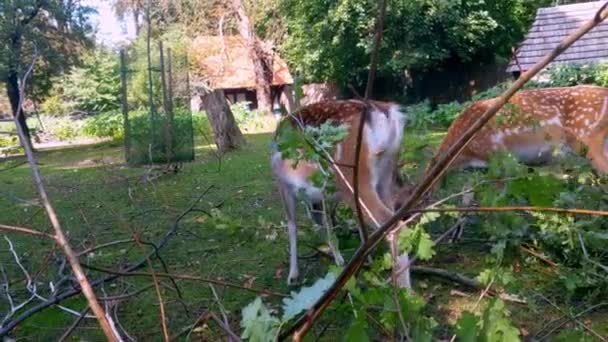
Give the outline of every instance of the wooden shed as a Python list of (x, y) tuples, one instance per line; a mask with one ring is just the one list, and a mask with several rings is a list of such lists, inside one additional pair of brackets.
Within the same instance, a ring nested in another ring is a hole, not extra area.
[[(255, 76), (252, 62), (248, 53), (245, 42), (240, 36), (199, 36), (194, 41), (191, 47), (190, 54), (193, 59), (192, 78), (192, 84), (210, 88), (214, 90), (222, 89), (230, 103), (246, 101), (250, 102), (250, 109), (256, 109), (257, 105)], [(274, 103), (278, 104), (284, 91), (291, 91), (293, 80), (286, 63), (275, 51), (272, 55), (273, 62), (272, 69), (273, 74), (271, 86), (271, 93)]]
[[(552, 50), (556, 45), (573, 32), (585, 22), (593, 17), (606, 1), (593, 1), (582, 3), (541, 8), (537, 12), (535, 20), (527, 34), (525, 39), (518, 48), (517, 52), (507, 68), (507, 72), (512, 73), (516, 76), (532, 67), (535, 63)], [(559, 63), (597, 63), (608, 62), (608, 20), (596, 27), (584, 36), (562, 54), (556, 58), (552, 64)]]

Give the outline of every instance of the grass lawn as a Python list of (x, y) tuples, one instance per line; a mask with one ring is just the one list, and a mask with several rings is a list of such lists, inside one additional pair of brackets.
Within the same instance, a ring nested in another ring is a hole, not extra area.
[[(154, 270), (180, 274), (188, 274), (221, 280), (245, 286), (287, 293), (286, 279), (288, 263), (287, 234), (281, 207), (270, 172), (269, 149), (272, 134), (267, 129), (246, 133), (247, 146), (242, 150), (226, 155), (219, 162), (211, 152), (213, 147), (200, 140), (197, 148), (197, 162), (184, 164), (179, 174), (167, 174), (147, 183), (143, 181), (147, 169), (124, 167), (120, 142), (110, 142), (40, 151), (38, 158), (52, 200), (75, 249), (79, 251), (92, 246), (138, 236), (140, 244), (127, 243), (113, 246), (82, 256), (82, 263), (116, 270), (126, 267), (150, 250), (150, 244), (159, 241), (178, 216), (206, 191), (195, 211), (181, 221), (176, 234), (160, 252), (165, 265), (154, 261)], [(161, 340), (158, 299), (148, 277), (124, 277), (98, 289), (99, 296), (114, 296), (147, 289), (135, 297), (110, 303), (122, 325), (132, 336), (142, 340)], [(38, 206), (28, 167), (24, 165), (4, 170), (17, 164), (13, 161), (0, 161), (0, 223), (44, 230), (50, 229), (45, 215)], [(165, 304), (170, 332), (175, 335), (191, 324), (206, 310), (220, 311), (208, 283), (176, 280), (177, 288), (170, 280), (163, 280), (161, 294)], [(414, 276), (416, 290), (427, 299), (431, 312), (439, 323), (436, 336), (449, 338), (453, 332), (449, 326), (455, 322), (462, 310), (474, 308), (479, 293), (454, 284), (433, 278)], [(60, 279), (61, 254), (46, 240), (7, 233), (22, 264), (36, 281), (40, 294), (51, 297), (50, 280), (55, 287)], [(461, 242), (439, 246), (431, 265), (460, 272), (473, 277), (486, 267), (485, 258), (491, 246), (472, 228), (466, 231)], [(39, 313), (14, 330), (14, 336), (26, 340), (55, 340), (76, 318), (56, 307)], [(304, 215), (300, 215), (300, 238), (301, 272), (307, 285), (326, 273), (331, 261), (314, 252), (324, 241), (322, 235), (316, 233)], [(418, 177), (444, 133), (430, 132), (423, 135), (408, 132), (406, 136), (403, 169), (413, 181)], [(552, 320), (561, 317), (560, 311), (539, 300), (527, 305), (509, 304), (515, 323), (524, 334), (532, 335)], [(216, 291), (228, 314), (233, 329), (238, 329), (241, 309), (255, 298), (256, 293), (216, 285)], [(0, 262), (10, 281), (11, 292), (16, 302), (25, 299), (23, 275), (9, 250), (7, 241), (0, 239)], [(526, 267), (518, 274), (528, 286), (523, 292), (544, 291), (542, 283), (553, 276), (550, 267), (540, 260), (525, 260)], [(608, 309), (585, 316), (585, 323), (608, 336)], [(95, 340), (102, 340), (94, 320), (86, 319), (72, 336)], [(212, 322), (192, 334), (204, 340), (219, 340), (223, 335)], [(85, 308), (85, 302), (79, 297), (62, 303), (78, 313)], [(346, 257), (354, 250), (356, 239), (345, 237), (340, 243)], [(560, 294), (548, 290), (543, 295), (557, 302)], [(0, 302), (0, 314), (8, 311), (8, 302), (3, 298)], [(280, 299), (268, 297), (264, 300), (272, 305), (280, 305)], [(330, 329), (323, 339), (329, 339), (339, 333)], [(72, 285), (69, 278), (59, 286), (64, 290)], [(89, 277), (95, 279), (103, 274), (90, 270)], [(432, 235), (441, 233), (440, 226)]]

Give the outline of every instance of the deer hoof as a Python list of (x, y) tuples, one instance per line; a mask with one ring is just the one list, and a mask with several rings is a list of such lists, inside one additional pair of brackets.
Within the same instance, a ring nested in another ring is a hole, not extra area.
[(288, 287), (295, 287), (299, 285), (300, 283), (300, 281), (299, 276), (297, 272), (292, 273), (294, 274), (290, 273), (287, 279), (287, 283)]

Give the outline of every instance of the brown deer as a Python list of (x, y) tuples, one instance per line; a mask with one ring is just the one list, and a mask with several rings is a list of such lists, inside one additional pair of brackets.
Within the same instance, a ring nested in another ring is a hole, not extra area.
[[(491, 154), (498, 151), (509, 152), (522, 162), (530, 165), (549, 163), (559, 156), (561, 151), (570, 150), (576, 153), (582, 152), (583, 145), (587, 150), (587, 157), (597, 171), (602, 174), (608, 173), (608, 147), (606, 143), (608, 132), (608, 88), (582, 85), (573, 87), (537, 89), (521, 91), (514, 95), (509, 102), (499, 111), (495, 117), (478, 132), (450, 167), (486, 167)], [(473, 103), (453, 122), (429, 167), (433, 165), (439, 157), (449, 149), (474, 121), (488, 109), (496, 99), (494, 98)]]
[[(317, 127), (330, 120), (338, 124), (345, 124), (348, 128), (347, 137), (336, 145), (335, 152), (329, 155), (333, 162), (332, 167), (335, 174), (339, 198), (355, 208), (353, 187), (354, 181), (353, 167), (356, 159), (356, 147), (361, 115), (367, 113), (364, 123), (360, 157), (358, 165), (358, 184), (360, 204), (366, 222), (377, 228), (394, 214), (393, 198), (397, 187), (397, 160), (402, 140), (406, 117), (397, 104), (373, 101), (369, 101), (369, 109), (365, 102), (354, 100), (332, 100), (319, 102), (302, 108), (292, 116), (285, 118), (276, 131), (279, 135), (282, 125), (287, 124), (296, 129), (300, 130), (309, 125)], [(283, 159), (279, 151), (274, 150), (271, 159), (273, 171), (287, 216), (290, 253), (290, 268), (287, 283), (291, 285), (297, 282), (299, 276), (297, 254), (296, 193), (304, 192), (311, 206), (318, 209), (324, 201), (324, 190), (313, 185), (311, 178), (319, 168), (318, 164), (302, 160), (296, 164), (291, 160)], [(404, 272), (397, 282), (404, 287), (410, 287), (409, 272)], [(397, 257), (398, 264), (408, 263), (407, 254)], [(313, 214), (313, 219), (321, 225), (322, 216)], [(341, 256), (336, 256), (336, 262), (341, 263)]]

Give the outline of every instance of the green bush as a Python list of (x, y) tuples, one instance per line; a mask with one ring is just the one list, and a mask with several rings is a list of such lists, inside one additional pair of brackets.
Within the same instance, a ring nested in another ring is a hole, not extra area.
[(42, 117), (45, 124), (46, 132), (53, 136), (57, 139), (61, 141), (71, 140), (79, 137), (84, 136), (83, 129), (84, 124), (82, 120), (74, 120), (68, 117), (62, 116), (47, 116)]
[(431, 110), (430, 101), (427, 99), (423, 101), (406, 107), (406, 111), (408, 116), (408, 127), (418, 130), (422, 130), (426, 129), (434, 124)]
[(558, 64), (548, 69), (547, 74), (549, 79), (548, 84), (549, 86), (558, 87), (567, 87), (582, 84), (586, 84), (602, 86), (608, 86), (608, 64)]
[(210, 124), (208, 120), (207, 114), (203, 111), (204, 112), (192, 112), (192, 120), (193, 130), (195, 134), (199, 134), (210, 138), (213, 134)]
[[(130, 121), (130, 136), (129, 136), (131, 148), (129, 162), (135, 164), (167, 162), (167, 138), (165, 134), (165, 128), (169, 123), (163, 115), (157, 115), (152, 117), (145, 111), (138, 111), (129, 115)], [(173, 157), (172, 161), (188, 161), (194, 159), (193, 123), (193, 119), (190, 111), (183, 109), (179, 109), (175, 111), (173, 120), (174, 132), (171, 141), (173, 148)], [(197, 119), (197, 124), (202, 125), (201, 119)]]
[(249, 109), (250, 102), (246, 101), (242, 102), (238, 102), (230, 106), (231, 110), (236, 121), (238, 125), (241, 125), (254, 120), (258, 117), (258, 113)]
[(112, 111), (114, 112), (109, 112), (100, 114), (87, 119), (84, 124), (83, 130), (86, 135), (97, 137), (110, 137), (114, 139), (120, 139), (124, 136), (123, 127), (123, 118), (121, 113)]
[(455, 101), (445, 104), (440, 104), (434, 112), (433, 110), (432, 117), (434, 122), (441, 127), (449, 127), (452, 122), (469, 103), (467, 102), (461, 104)]
[(65, 114), (68, 110), (61, 96), (57, 95), (52, 95), (47, 98), (43, 101), (41, 105), (41, 109), (42, 113), (49, 115), (55, 116)]
[(0, 148), (4, 148), (14, 146), (19, 145), (18, 137), (13, 135), (9, 136), (4, 135), (0, 135)]
[(437, 127), (448, 128), (451, 122), (455, 119), (468, 103), (461, 104), (456, 101), (445, 104), (438, 105), (436, 109), (432, 111), (430, 103), (427, 99), (422, 102), (408, 106), (406, 110), (409, 120), (408, 127), (416, 129), (427, 129), (431, 127)]

